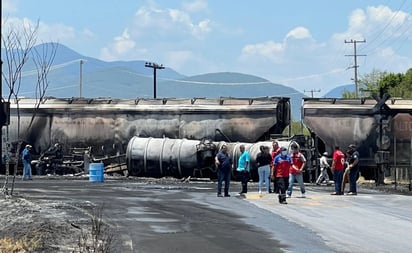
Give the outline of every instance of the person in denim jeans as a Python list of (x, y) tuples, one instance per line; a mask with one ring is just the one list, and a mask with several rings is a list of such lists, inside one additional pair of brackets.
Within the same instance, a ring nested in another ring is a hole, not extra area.
[(331, 169), (333, 173), (334, 182), (335, 188), (335, 192), (331, 193), (331, 195), (342, 195), (342, 183), (344, 170), (345, 160), (345, 156), (338, 146), (335, 146), (335, 150), (333, 154), (333, 160)]
[(292, 150), (292, 152), (290, 156), (294, 164), (290, 166), (289, 184), (287, 192), (287, 197), (291, 197), (293, 188), (293, 184), (296, 180), (299, 184), (301, 193), (301, 197), (305, 198), (305, 188), (303, 180), (303, 175), (302, 173), (305, 167), (306, 163), (306, 159), (304, 155), (300, 152), (299, 151), (299, 147), (297, 143), (293, 143), (291, 146)]
[(229, 193), (230, 177), (232, 166), (233, 165), (232, 160), (229, 156), (227, 152), (227, 147), (226, 145), (222, 145), (220, 152), (216, 155), (215, 159), (215, 163), (217, 168), (218, 183), (217, 188), (217, 196), (219, 197), (223, 197), (222, 194), (222, 183), (224, 180), (225, 184), (224, 191), (224, 196), (226, 197), (230, 197)]
[[(274, 169), (274, 165), (273, 162), (276, 156), (280, 154), (281, 152), (281, 148), (279, 146), (278, 140), (273, 140), (272, 145), (271, 158), (272, 156), (271, 171), (275, 170)], [(276, 180), (273, 180), (273, 193), (279, 193), (279, 189), (278, 191)], [(270, 188), (270, 192), (272, 192), (271, 190)]]
[(28, 144), (28, 145), (25, 146), (25, 148), (22, 152), (22, 160), (24, 167), (23, 171), (23, 175), (22, 179), (25, 180), (32, 180), (31, 161), (31, 156), (30, 152), (32, 148), (32, 146)]
[(270, 153), (269, 152), (269, 147), (265, 146), (260, 146), (260, 148), (261, 152), (257, 154), (256, 160), (256, 164), (258, 168), (258, 173), (259, 177), (258, 190), (260, 195), (262, 193), (262, 189), (263, 183), (264, 181), (266, 188), (266, 193), (270, 193), (270, 178), (272, 158)]

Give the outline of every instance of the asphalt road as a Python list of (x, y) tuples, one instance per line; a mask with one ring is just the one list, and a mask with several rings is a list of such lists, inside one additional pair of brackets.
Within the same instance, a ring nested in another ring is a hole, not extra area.
[(289, 205), (278, 205), (275, 194), (259, 195), (253, 190), (244, 198), (235, 195), (239, 188), (239, 182), (232, 182), (231, 198), (217, 198), (215, 191), (216, 184), (209, 182), (193, 182), (187, 183), (146, 181), (142, 179), (130, 180), (107, 180), (103, 183), (91, 183), (86, 180), (58, 180), (36, 179), (32, 181), (18, 181), (15, 188), (17, 193), (31, 199), (41, 201), (54, 202), (58, 205), (65, 206), (64, 211), (71, 215), (74, 223), (81, 224), (88, 219), (92, 208), (102, 206), (105, 219), (116, 233), (116, 249), (120, 252), (278, 252), (410, 252), (412, 248), (412, 205), (411, 196), (389, 194), (368, 190), (361, 190), (358, 196), (329, 196), (330, 187), (307, 186), (307, 199), (293, 197), (288, 199)]

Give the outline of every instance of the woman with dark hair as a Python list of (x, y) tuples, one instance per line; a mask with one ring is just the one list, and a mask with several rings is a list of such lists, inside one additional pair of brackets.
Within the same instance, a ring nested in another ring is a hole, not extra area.
[(258, 168), (258, 173), (259, 177), (258, 190), (260, 195), (262, 192), (262, 187), (264, 182), (265, 184), (267, 193), (270, 193), (270, 175), (272, 158), (270, 153), (269, 152), (269, 147), (265, 146), (260, 146), (260, 148), (261, 152), (257, 154), (256, 160), (256, 164)]

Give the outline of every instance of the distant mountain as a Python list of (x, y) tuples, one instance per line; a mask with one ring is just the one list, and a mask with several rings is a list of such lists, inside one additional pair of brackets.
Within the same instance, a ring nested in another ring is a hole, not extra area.
[(330, 91), (323, 96), (325, 98), (341, 98), (344, 91), (354, 92), (355, 91), (354, 84), (346, 84), (348, 85), (343, 85), (335, 88)]
[[(51, 70), (48, 75), (49, 85), (46, 96), (59, 97), (78, 97), (80, 93), (80, 78), (82, 86), (82, 96), (91, 98), (100, 97), (125, 98), (153, 98), (153, 69), (145, 67), (145, 61), (119, 61), (107, 62), (84, 56), (59, 43), (57, 51)], [(181, 74), (170, 68), (157, 70), (157, 97), (189, 98), (198, 97), (216, 98), (221, 97), (290, 97), (292, 108), (292, 118), (299, 121), (301, 101), (305, 95), (295, 89), (279, 84), (275, 84), (256, 76), (239, 73), (227, 72), (205, 74), (188, 77)], [(37, 78), (34, 62), (30, 58), (22, 72), (23, 77), (19, 96), (33, 97)], [(43, 44), (36, 47), (40, 52), (46, 47), (51, 48), (50, 44)], [(3, 94), (9, 93), (7, 86), (3, 84)], [(7, 69), (7, 62), (3, 62), (3, 70)]]

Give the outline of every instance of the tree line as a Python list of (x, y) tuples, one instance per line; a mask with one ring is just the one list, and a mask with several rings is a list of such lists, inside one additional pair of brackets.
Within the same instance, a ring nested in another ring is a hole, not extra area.
[[(402, 98), (412, 98), (412, 67), (404, 73), (391, 73), (386, 71), (382, 71), (375, 69), (370, 73), (361, 76), (358, 82), (359, 86), (359, 96), (369, 98), (373, 94), (388, 93), (391, 97)], [(343, 91), (342, 98), (355, 98), (355, 91)]]

